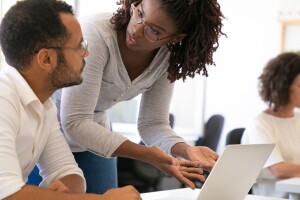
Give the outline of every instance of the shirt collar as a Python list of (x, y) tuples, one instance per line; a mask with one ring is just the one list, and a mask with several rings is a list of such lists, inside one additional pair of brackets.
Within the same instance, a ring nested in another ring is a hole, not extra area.
[(17, 94), (19, 97), (21, 102), (26, 106), (30, 105), (31, 103), (39, 112), (43, 112), (44, 109), (48, 110), (53, 104), (53, 103), (50, 98), (45, 101), (44, 105), (42, 104), (32, 89), (24, 78), (14, 67), (8, 66), (7, 69), (7, 73), (6, 71), (7, 76), (11, 79), (15, 86)]

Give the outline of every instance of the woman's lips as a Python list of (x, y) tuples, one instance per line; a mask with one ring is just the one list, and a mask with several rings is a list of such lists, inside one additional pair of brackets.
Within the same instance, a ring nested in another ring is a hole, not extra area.
[(129, 34), (126, 36), (128, 36), (127, 40), (130, 45), (136, 45), (136, 41), (135, 40), (131, 35), (132, 34), (127, 33)]

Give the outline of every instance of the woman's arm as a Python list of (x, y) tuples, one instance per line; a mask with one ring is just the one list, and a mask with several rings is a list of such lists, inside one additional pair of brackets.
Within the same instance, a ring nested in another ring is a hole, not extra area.
[(271, 166), (268, 168), (274, 176), (275, 176), (279, 179), (283, 179), (295, 177), (300, 177), (300, 165), (298, 164), (286, 162), (281, 162), (276, 164), (275, 164)]
[(171, 155), (181, 157), (189, 160), (196, 161), (203, 167), (209, 169), (213, 167), (218, 156), (215, 152), (210, 149), (206, 147), (193, 147), (186, 143), (184, 139), (183, 139), (174, 132), (170, 126), (169, 121), (169, 109), (174, 87), (167, 78), (167, 72), (163, 76), (156, 80), (151, 89), (143, 94), (141, 102), (140, 109), (138, 127), (141, 136), (143, 140), (147, 145), (152, 146), (158, 146), (166, 152)]

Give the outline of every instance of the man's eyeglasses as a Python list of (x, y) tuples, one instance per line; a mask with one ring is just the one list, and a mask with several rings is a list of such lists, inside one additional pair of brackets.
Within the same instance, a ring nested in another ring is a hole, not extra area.
[(143, 28), (144, 34), (144, 36), (152, 43), (153, 43), (157, 41), (162, 40), (173, 36), (177, 36), (175, 34), (171, 34), (165, 37), (161, 38), (158, 37), (158, 35), (157, 31), (153, 30), (143, 19), (143, 15), (141, 11), (137, 8), (137, 5), (142, 1), (137, 1), (139, 2), (132, 3), (131, 6), (130, 11), (131, 19), (137, 24), (141, 24), (141, 22), (144, 26), (144, 30)]
[(88, 43), (87, 39), (84, 39), (83, 37), (82, 41), (79, 46), (75, 47), (54, 47), (56, 46), (48, 47), (44, 47), (47, 48), (59, 49), (66, 50), (73, 50), (79, 52), (80, 56), (83, 57), (85, 56), (87, 51), (88, 51)]

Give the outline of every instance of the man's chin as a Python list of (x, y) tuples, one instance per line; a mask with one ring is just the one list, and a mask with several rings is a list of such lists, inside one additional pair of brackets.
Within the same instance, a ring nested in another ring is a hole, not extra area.
[(78, 80), (80, 81), (75, 82), (67, 83), (59, 86), (57, 89), (66, 88), (64, 87), (69, 87), (77, 85), (80, 85), (82, 83), (83, 79)]

